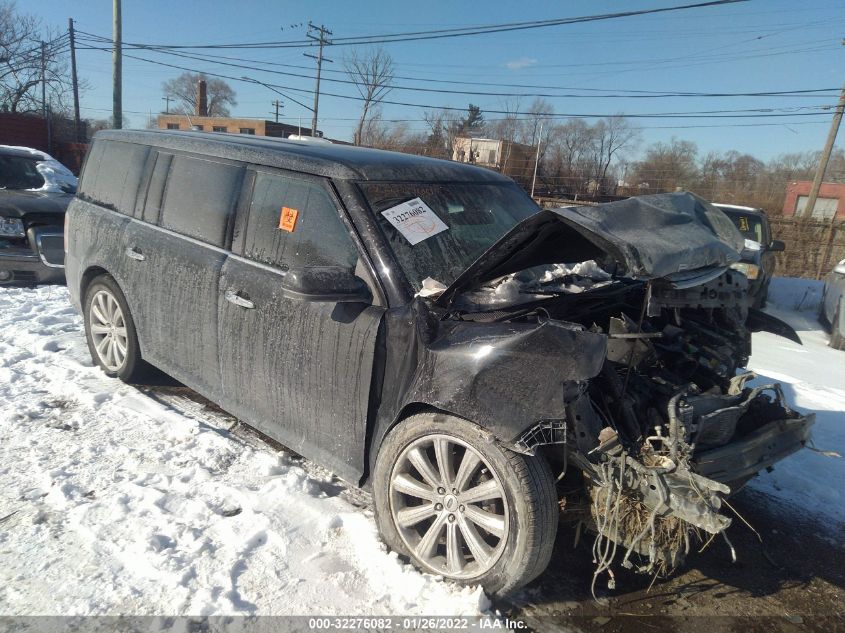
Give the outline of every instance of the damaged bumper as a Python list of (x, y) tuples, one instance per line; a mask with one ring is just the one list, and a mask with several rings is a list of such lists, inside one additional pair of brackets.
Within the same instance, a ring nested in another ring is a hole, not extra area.
[(773, 421), (754, 431), (743, 438), (725, 446), (705, 451), (695, 456), (693, 463), (696, 472), (705, 477), (730, 485), (735, 482), (742, 482), (804, 447), (810, 438), (810, 430), (815, 420), (815, 414), (800, 415), (793, 413), (795, 417)]

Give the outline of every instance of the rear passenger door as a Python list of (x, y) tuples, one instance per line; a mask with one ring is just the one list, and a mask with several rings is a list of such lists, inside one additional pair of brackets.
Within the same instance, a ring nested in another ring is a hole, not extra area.
[(330, 185), (323, 179), (285, 172), (257, 169), (254, 173), (251, 201), (239, 214), (232, 256), (224, 263), (220, 292), (219, 340), (225, 408), (299, 453), (320, 461), (345, 478), (354, 480), (362, 474), (369, 395), (377, 333), (383, 308), (372, 305), (312, 301), (286, 296), (280, 285), (288, 269), (312, 266), (342, 266), (363, 276), (359, 248)]
[(150, 176), (150, 181), (140, 218), (132, 222), (125, 232), (123, 258), (132, 270), (133, 308), (143, 356), (152, 363), (211, 399), (219, 399), (221, 393), (217, 333), (219, 278), (231, 236), (234, 214), (245, 170), (244, 166), (236, 163), (159, 151)]

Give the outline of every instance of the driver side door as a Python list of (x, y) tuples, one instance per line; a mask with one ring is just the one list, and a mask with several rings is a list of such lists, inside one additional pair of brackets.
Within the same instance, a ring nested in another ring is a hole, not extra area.
[(282, 282), (289, 269), (313, 266), (340, 266), (355, 272), (362, 255), (350, 225), (328, 179), (266, 168), (254, 168), (246, 181), (252, 184), (248, 203), (240, 205), (232, 250), (221, 271), (219, 303), (219, 345), (225, 409), (297, 452), (325, 464), (342, 477), (355, 481), (363, 472), (369, 397), (377, 335), (384, 309), (374, 305), (314, 300), (302, 295), (291, 296), (282, 289)]

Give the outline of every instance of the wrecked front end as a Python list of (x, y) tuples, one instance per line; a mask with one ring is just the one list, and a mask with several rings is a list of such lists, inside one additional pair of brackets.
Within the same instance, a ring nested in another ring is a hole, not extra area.
[[(803, 447), (809, 439), (813, 415), (801, 415), (788, 407), (779, 384), (759, 384), (754, 374), (743, 369), (751, 352), (750, 329), (768, 329), (797, 338), (787, 325), (755, 312), (749, 320), (746, 277), (731, 268), (730, 247), (718, 236), (670, 246), (681, 252), (673, 262), (670, 247), (646, 247), (606, 231), (594, 234), (571, 222), (541, 227), (546, 236), (532, 245), (551, 261), (564, 261), (567, 243), (583, 258), (575, 264), (537, 263), (512, 244), (510, 250), (486, 263), (487, 274), (468, 276), (439, 295), (434, 309), (443, 327), (474, 324), (519, 330), (525, 339), (533, 330), (566, 329), (568, 346), (562, 356), (548, 336), (520, 360), (534, 370), (535, 384), (545, 386), (549, 377), (566, 377), (557, 414), (545, 408), (532, 425), (512, 437), (496, 433), (515, 450), (527, 453), (543, 452), (561, 472), (561, 508), (580, 514), (578, 519), (595, 534), (596, 576), (610, 569), (614, 560), (643, 572), (668, 573), (694, 548), (707, 543), (732, 524), (726, 499), (756, 474)], [(509, 394), (524, 410), (535, 400), (550, 404), (523, 380)], [(712, 265), (686, 270), (677, 263), (710, 257)], [(490, 279), (490, 271), (503, 272), (508, 265), (512, 272)]]

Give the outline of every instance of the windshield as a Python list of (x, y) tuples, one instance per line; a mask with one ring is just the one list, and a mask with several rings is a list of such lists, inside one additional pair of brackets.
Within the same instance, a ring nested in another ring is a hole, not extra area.
[[(515, 225), (540, 209), (516, 184), (464, 183), (391, 183), (361, 183), (361, 188), (378, 220), (380, 226), (409, 281), (416, 291), (421, 289), (423, 279), (430, 277), (448, 286), (485, 251)], [(401, 217), (406, 208), (405, 202), (416, 205), (410, 214), (434, 227), (427, 236), (419, 240), (397, 228), (396, 216)], [(390, 221), (383, 212), (395, 219)]]
[(37, 168), (37, 160), (28, 157), (5, 155), (0, 154), (0, 188), (17, 190), (34, 189), (38, 189), (44, 186), (45, 180)]
[(736, 226), (744, 238), (756, 241), (761, 244), (765, 244), (764, 229), (762, 219), (758, 216), (737, 211), (730, 211), (724, 210)]

